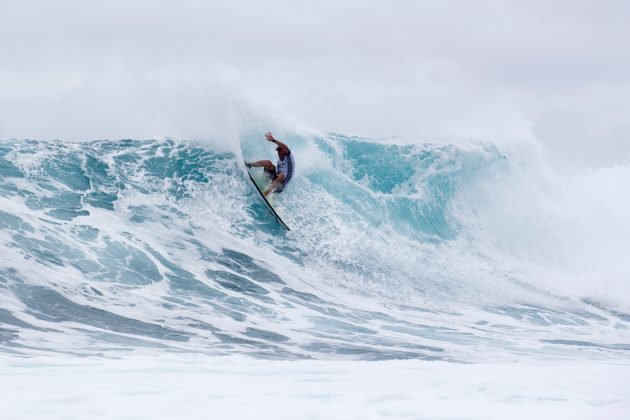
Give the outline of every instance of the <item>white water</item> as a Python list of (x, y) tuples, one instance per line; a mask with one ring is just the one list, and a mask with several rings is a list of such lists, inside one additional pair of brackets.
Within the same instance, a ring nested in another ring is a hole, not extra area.
[(0, 358), (0, 394), (0, 409), (7, 419), (82, 419), (89, 418), (112, 419), (277, 419), (281, 418), (328, 419), (532, 419), (597, 419), (624, 420), (630, 411), (630, 365), (582, 363), (537, 363), (460, 365), (440, 362), (404, 361), (369, 362), (299, 361), (266, 361), (235, 357), (213, 358), (190, 355), (172, 356), (135, 356), (122, 359), (91, 358), (87, 359), (42, 358), (21, 360)]
[[(241, 134), (241, 154), (178, 140), (70, 143), (12, 141), (1, 144), (0, 282), (1, 408), (12, 418), (220, 418), (585, 418), (623, 419), (628, 410), (629, 334), (628, 264), (630, 223), (625, 210), (628, 168), (621, 166), (568, 178), (553, 173), (534, 146), (519, 151), (505, 146), (445, 144), (401, 145), (333, 135), (289, 135), (298, 159), (298, 176), (277, 202), (293, 230), (286, 234), (275, 225), (239, 167), (241, 158), (266, 154), (256, 132)], [(401, 171), (387, 166), (392, 155)]]

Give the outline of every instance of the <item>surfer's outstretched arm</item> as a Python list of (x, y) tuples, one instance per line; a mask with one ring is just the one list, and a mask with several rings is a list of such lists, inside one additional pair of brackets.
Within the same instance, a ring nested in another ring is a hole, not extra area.
[(280, 141), (274, 138), (271, 132), (267, 132), (265, 135), (266, 140), (267, 140), (276, 144), (285, 154), (289, 154), (290, 150), (287, 145)]

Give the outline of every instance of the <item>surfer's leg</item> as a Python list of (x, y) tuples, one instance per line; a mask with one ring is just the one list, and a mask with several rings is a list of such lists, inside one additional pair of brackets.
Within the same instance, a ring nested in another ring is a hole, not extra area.
[(256, 161), (256, 166), (262, 167), (266, 170), (275, 170), (275, 166), (271, 161), (267, 160), (262, 160), (257, 162)]
[(245, 162), (248, 167), (248, 168), (253, 167), (262, 167), (265, 169), (271, 170), (275, 170), (275, 167), (271, 161), (267, 160), (261, 160), (259, 161), (249, 162)]

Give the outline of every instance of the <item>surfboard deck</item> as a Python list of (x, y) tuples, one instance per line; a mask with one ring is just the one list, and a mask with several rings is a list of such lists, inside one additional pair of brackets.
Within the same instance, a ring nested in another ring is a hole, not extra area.
[(273, 206), (270, 200), (264, 195), (263, 190), (264, 187), (253, 177), (249, 169), (248, 168), (247, 172), (250, 178), (256, 189), (267, 206), (269, 210), (275, 218), (276, 222), (284, 229), (290, 232), (290, 228), (286, 224), (280, 217)]

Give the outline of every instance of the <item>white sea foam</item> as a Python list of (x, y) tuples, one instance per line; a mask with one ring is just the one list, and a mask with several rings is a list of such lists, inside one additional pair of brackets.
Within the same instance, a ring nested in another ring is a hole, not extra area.
[(169, 356), (144, 355), (119, 359), (94, 358), (84, 359), (51, 358), (21, 359), (4, 356), (0, 358), (0, 409), (7, 419), (81, 419), (85, 418), (114, 419), (208, 419), (268, 419), (291, 418), (330, 419), (395, 419), (399, 418), (464, 419), (595, 419), (624, 420), (630, 410), (630, 366), (626, 364), (570, 363), (560, 365), (545, 363), (485, 364), (469, 365), (415, 361), (358, 362), (292, 361), (269, 361), (230, 357), (220, 358), (189, 355)]

